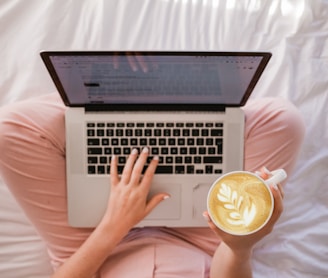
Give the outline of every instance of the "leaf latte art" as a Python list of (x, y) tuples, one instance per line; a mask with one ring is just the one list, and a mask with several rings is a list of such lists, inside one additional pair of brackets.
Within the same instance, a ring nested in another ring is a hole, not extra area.
[[(220, 202), (224, 203), (223, 207), (229, 211), (229, 216), (226, 220), (232, 225), (243, 225), (247, 227), (251, 224), (254, 219), (256, 215), (256, 207), (254, 203), (248, 196), (244, 197), (239, 195), (237, 191), (233, 191), (229, 185), (222, 183), (219, 192), (217, 196)], [(245, 201), (248, 203), (244, 206)]]
[(273, 207), (271, 196), (268, 188), (262, 181), (262, 180), (253, 175), (246, 173), (238, 172), (223, 177), (217, 182), (215, 187), (211, 191), (209, 199), (209, 204), (210, 214), (213, 220), (219, 227), (228, 232), (235, 234), (245, 234), (259, 229), (267, 220), (270, 217)]

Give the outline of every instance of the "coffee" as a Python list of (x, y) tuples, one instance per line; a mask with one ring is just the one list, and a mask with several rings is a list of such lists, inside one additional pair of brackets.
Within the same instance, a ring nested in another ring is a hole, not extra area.
[(239, 235), (249, 234), (258, 230), (265, 225), (271, 216), (274, 205), (272, 194), (266, 183), (260, 178), (253, 173), (239, 171), (241, 172), (232, 172), (221, 177), (213, 185), (208, 196), (208, 209), (211, 218), (216, 225), (223, 230), (229, 233)]

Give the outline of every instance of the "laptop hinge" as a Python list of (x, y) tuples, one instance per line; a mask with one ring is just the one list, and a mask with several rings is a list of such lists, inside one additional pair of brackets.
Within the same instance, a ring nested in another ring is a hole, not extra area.
[(85, 106), (85, 112), (104, 112), (108, 111), (112, 112), (133, 111), (179, 111), (184, 112), (182, 111), (190, 112), (194, 111), (207, 112), (223, 112), (226, 110), (226, 106), (214, 104), (90, 104)]

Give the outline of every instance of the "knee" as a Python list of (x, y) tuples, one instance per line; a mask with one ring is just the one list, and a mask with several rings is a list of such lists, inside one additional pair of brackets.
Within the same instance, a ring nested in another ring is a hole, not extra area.
[(244, 108), (246, 117), (245, 138), (246, 142), (245, 147), (245, 166), (248, 169), (258, 169), (265, 164), (269, 169), (284, 168), (290, 173), (294, 166), (299, 152), (301, 148), (305, 133), (305, 126), (303, 118), (297, 108), (287, 100), (280, 98), (264, 98), (251, 101)]
[[(273, 123), (275, 126), (280, 127), (280, 131), (284, 134), (285, 137), (298, 146), (300, 146), (303, 141), (305, 134), (305, 125), (304, 120), (300, 112), (296, 107), (296, 106), (289, 101), (285, 99), (281, 98), (274, 98), (270, 100), (271, 104), (269, 108), (271, 111), (271, 115), (273, 118)], [(279, 132), (279, 128), (278, 127), (277, 132)]]
[(304, 121), (298, 109), (288, 100), (281, 98), (263, 98), (254, 100), (244, 107), (246, 118), (246, 137), (254, 133), (261, 133), (265, 132), (267, 135), (283, 137), (287, 140), (296, 143), (298, 146), (303, 141), (305, 133), (305, 126)]
[(11, 146), (15, 144), (15, 138), (17, 137), (16, 135), (21, 133), (19, 126), (17, 117), (11, 110), (4, 108), (3, 107), (0, 111), (0, 154), (1, 152), (0, 158), (1, 160), (5, 158), (5, 157), (10, 151)]

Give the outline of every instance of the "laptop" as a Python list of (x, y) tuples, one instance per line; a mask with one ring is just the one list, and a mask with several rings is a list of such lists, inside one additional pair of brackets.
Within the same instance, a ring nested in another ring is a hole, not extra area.
[(149, 197), (158, 192), (168, 192), (172, 197), (160, 203), (138, 226), (200, 227), (208, 226), (202, 215), (206, 208), (207, 193), (212, 183), (222, 174), (230, 171), (243, 169), (244, 151), (244, 114), (241, 108), (247, 101), (272, 55), (266, 52), (208, 52), (173, 51), (42, 51), (41, 56), (63, 101), (68, 108), (65, 115), (66, 137), (68, 223), (74, 227), (96, 227), (105, 212), (110, 192), (109, 172), (111, 155), (115, 154), (119, 161), (120, 173), (132, 148), (136, 148), (140, 151), (146, 146), (150, 149), (150, 157), (158, 155), (160, 161), (153, 180)]

